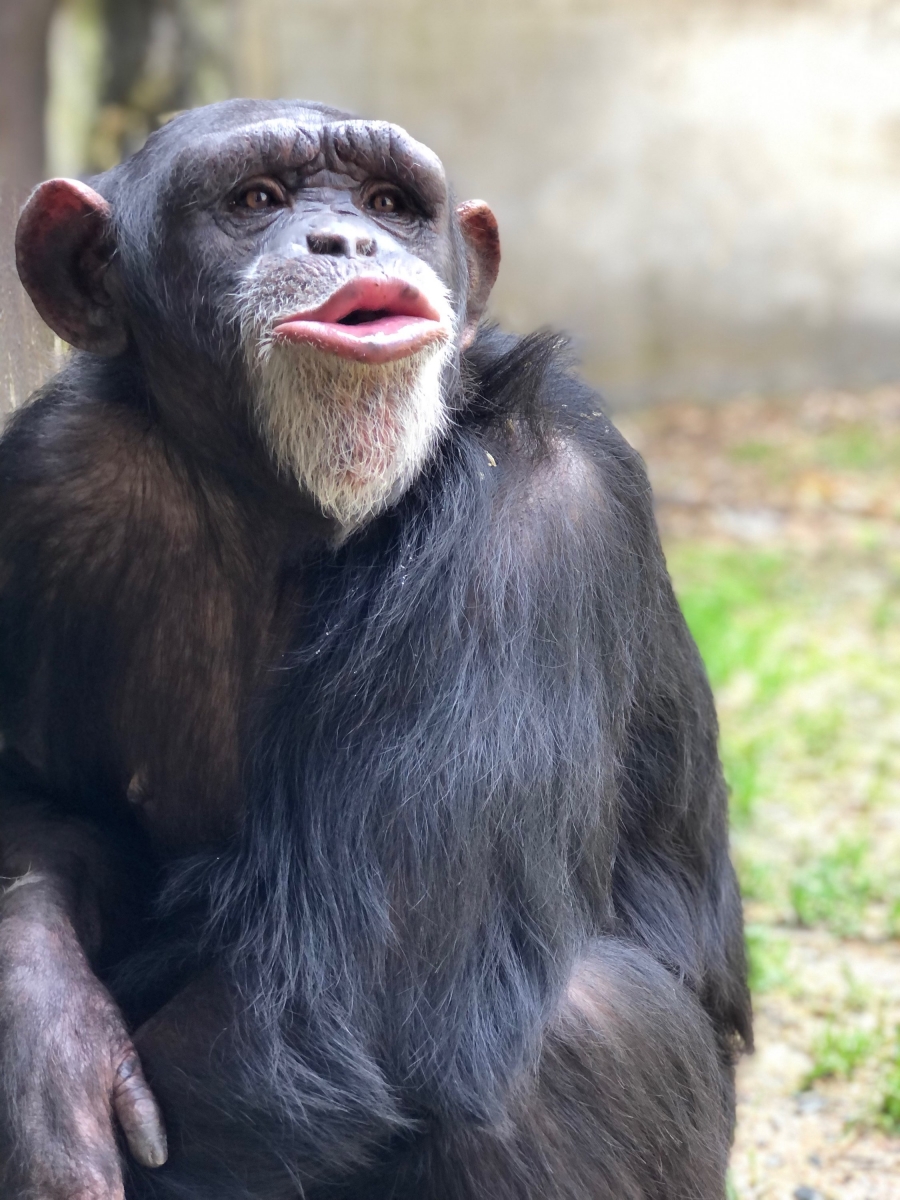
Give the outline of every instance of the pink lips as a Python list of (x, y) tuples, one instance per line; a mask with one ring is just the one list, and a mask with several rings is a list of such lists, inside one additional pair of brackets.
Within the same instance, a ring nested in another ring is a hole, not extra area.
[(449, 330), (434, 307), (419, 290), (407, 282), (395, 279), (362, 277), (348, 282), (317, 308), (289, 316), (276, 325), (273, 332), (280, 338), (309, 344), (325, 352), (366, 363), (383, 363), (409, 356), (430, 343), (448, 337)]

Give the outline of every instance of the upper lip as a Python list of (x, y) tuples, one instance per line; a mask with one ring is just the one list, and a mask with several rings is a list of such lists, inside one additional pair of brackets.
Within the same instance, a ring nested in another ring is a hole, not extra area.
[(365, 363), (380, 364), (407, 357), (429, 345), (449, 338), (451, 330), (446, 319), (422, 291), (408, 280), (394, 277), (366, 275), (349, 280), (318, 306), (281, 317), (272, 330), (279, 338), (310, 345), (322, 352)]
[[(330, 324), (342, 323), (351, 325), (367, 321), (372, 322), (388, 316), (405, 316), (439, 322), (442, 316), (423, 293), (413, 284), (397, 278), (364, 276), (348, 281), (317, 308), (298, 311), (280, 319), (278, 325), (295, 321), (311, 321)], [(358, 314), (360, 320), (345, 321)]]

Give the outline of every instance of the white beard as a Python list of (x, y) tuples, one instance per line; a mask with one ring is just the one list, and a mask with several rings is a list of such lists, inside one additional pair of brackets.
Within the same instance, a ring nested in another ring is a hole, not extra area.
[(366, 522), (403, 493), (422, 470), (450, 420), (442, 394), (442, 372), (452, 349), (450, 342), (429, 345), (410, 357), (383, 364), (367, 364), (327, 354), (306, 345), (250, 336), (245, 343), (250, 354), (256, 424), (279, 472), (293, 478), (316, 499), (323, 511), (348, 529)]

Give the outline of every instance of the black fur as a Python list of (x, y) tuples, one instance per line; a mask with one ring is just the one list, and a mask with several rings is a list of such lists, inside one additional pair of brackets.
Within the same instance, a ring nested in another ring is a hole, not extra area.
[[(546, 334), (520, 340), (486, 328), (449, 378), (456, 421), (426, 473), (393, 508), (340, 545), (293, 535), (252, 482), (213, 469), (161, 432), (150, 391), (134, 359), (77, 359), (12, 425), (0, 445), (0, 718), (19, 764), (31, 760), (48, 804), (121, 833), (160, 874), (145, 890), (157, 913), (106, 977), (133, 1018), (150, 1014), (193, 978), (215, 978), (214, 1040), (198, 1057), (146, 1053), (148, 1070), (166, 1109), (174, 1153), (161, 1170), (130, 1169), (130, 1199), (283, 1200), (300, 1195), (374, 1199), (721, 1200), (733, 1115), (733, 1055), (751, 1038), (739, 899), (728, 856), (725, 795), (710, 688), (668, 581), (643, 465), (570, 370), (562, 343)], [(146, 635), (166, 613), (221, 592), (241, 572), (277, 597), (283, 652), (254, 676), (253, 583), (231, 626), (243, 702), (238, 713), (240, 828), (199, 853), (160, 850), (121, 805), (134, 737), (147, 755), (165, 744), (166, 788), (206, 795), (197, 774), (215, 750), (191, 745), (190, 712), (202, 729), (215, 652), (184, 639), (183, 677), (154, 666)], [(79, 423), (111, 405), (123, 422), (122, 443), (164, 447), (142, 490), (131, 477), (90, 483)], [(123, 701), (112, 680), (127, 662), (149, 677), (137, 734), (122, 734)], [(175, 545), (161, 505), (146, 498), (163, 486), (198, 524)], [(170, 691), (181, 699), (177, 730), (164, 710)], [(130, 504), (108, 502), (121, 486)]]
[[(635, 1042), (618, 1047), (626, 1071), (681, 1070), (701, 1096), (681, 1095), (666, 1073), (616, 1094), (617, 1120), (656, 1138), (661, 1112), (640, 1089), (661, 1086), (673, 1136), (686, 1139), (706, 1104), (721, 1124), (698, 1131), (724, 1155), (729, 1099), (711, 1103), (697, 1061), (722, 1072), (724, 1096), (735, 1042), (749, 1037), (739, 906), (727, 854), (723, 787), (716, 754), (714, 715), (701, 664), (673, 597), (657, 540), (643, 466), (597, 407), (596, 397), (562, 370), (555, 341), (484, 334), (467, 362), (474, 400), (432, 470), (390, 516), (340, 550), (302, 561), (304, 593), (288, 651), (251, 728), (247, 824), (232, 851), (185, 868), (169, 888), (168, 904), (209, 905), (206, 953), (224, 966), (244, 1009), (232, 1032), (243, 1052), (223, 1055), (223, 1075), (192, 1082), (198, 1107), (208, 1104), (209, 1147), (185, 1196), (231, 1195), (213, 1170), (224, 1129), (250, 1162), (261, 1129), (268, 1152), (325, 1179), (427, 1129), (498, 1131), (522, 1080), (535, 1076), (559, 997), (577, 958), (587, 954), (640, 981), (627, 1015)], [(598, 494), (552, 497), (534, 525), (498, 511), (498, 484), (484, 447), (501, 463), (511, 418), (532, 464), (540, 464), (557, 436), (582, 451), (597, 472)], [(681, 1190), (671, 1169), (652, 1186), (617, 1146), (600, 1156), (610, 1195), (705, 1196), (693, 1174)], [(712, 1025), (667, 983), (653, 974), (652, 957), (704, 1006)], [(434, 1163), (410, 1187), (456, 1196), (460, 1183), (428, 1184)], [(554, 1196), (553, 1183), (531, 1162), (529, 1194)], [(668, 1043), (649, 1056), (645, 1039), (669, 1018)], [(584, 1183), (565, 1186), (558, 1195), (598, 1195)], [(385, 1195), (406, 1195), (390, 1169)], [(595, 1105), (613, 1081), (605, 1062)], [(506, 1194), (494, 1179), (481, 1185), (493, 1195)], [(376, 1195), (367, 1173), (358, 1194)], [(164, 1196), (166, 1169), (153, 1177)]]

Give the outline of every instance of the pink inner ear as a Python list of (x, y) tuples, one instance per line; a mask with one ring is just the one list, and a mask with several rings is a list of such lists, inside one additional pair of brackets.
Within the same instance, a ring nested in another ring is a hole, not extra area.
[(476, 256), (477, 266), (470, 280), (470, 297), (476, 309), (483, 307), (499, 272), (501, 254), (498, 224), (490, 207), (483, 201), (474, 200), (459, 204), (457, 214), (463, 234)]
[(467, 253), (470, 275), (466, 325), (461, 338), (461, 348), (466, 349), (474, 338), (478, 323), (483, 316), (489, 295), (498, 275), (501, 258), (498, 224), (492, 210), (484, 201), (474, 200), (461, 203), (456, 210), (461, 229), (468, 245)]
[(461, 223), (474, 233), (476, 229), (482, 231), (493, 238), (498, 238), (498, 227), (496, 218), (491, 208), (485, 201), (477, 200), (461, 202), (457, 208), (457, 214)]
[(109, 213), (109, 206), (105, 199), (92, 189), (78, 181), (62, 180), (52, 180), (47, 183), (48, 193), (45, 203), (48, 212), (63, 217), (88, 211), (96, 211), (106, 217)]
[(61, 178), (50, 180), (40, 185), (29, 199), (21, 215), (16, 237), (17, 251), (41, 254), (45, 249), (45, 240), (49, 238), (55, 243), (64, 242), (74, 247), (87, 241), (96, 233), (96, 224), (90, 220), (86, 229), (82, 223), (92, 217), (105, 221), (112, 215), (108, 202), (94, 190), (79, 181)]
[(25, 204), (16, 232), (16, 259), (20, 279), (45, 322), (62, 338), (77, 347), (103, 354), (117, 353), (125, 346), (125, 334), (114, 314), (97, 301), (92, 270), (86, 266), (85, 251), (101, 248), (111, 228), (111, 209), (106, 200), (91, 188), (75, 180), (53, 179), (40, 185)]

